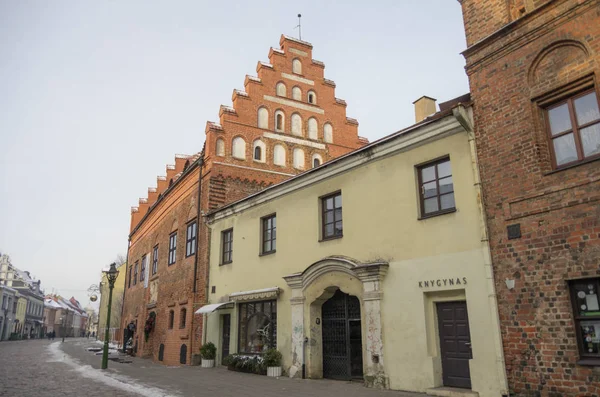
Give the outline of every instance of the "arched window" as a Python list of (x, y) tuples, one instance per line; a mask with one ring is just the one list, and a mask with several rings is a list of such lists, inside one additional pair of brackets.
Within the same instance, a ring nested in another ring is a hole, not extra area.
[(180, 311), (180, 328), (182, 329), (186, 327), (186, 322), (187, 312), (186, 308), (182, 308)]
[(173, 329), (174, 323), (174, 311), (172, 310), (170, 310), (169, 315), (168, 327), (169, 329)]
[(216, 142), (216, 155), (219, 156), (225, 156), (225, 144), (223, 139), (219, 138)]
[(261, 162), (265, 162), (266, 152), (266, 147), (265, 143), (260, 140), (255, 140), (253, 144), (253, 160)]
[(172, 186), (174, 182), (172, 178), (171, 178), (169, 182), (169, 187), (171, 187)]
[(308, 94), (307, 98), (309, 103), (312, 104), (316, 104), (317, 102), (317, 97), (315, 92), (311, 90), (311, 91), (308, 92)]
[(185, 162), (183, 170), (185, 171), (188, 167), (189, 167), (190, 163), (189, 159)]
[(239, 137), (237, 137), (233, 139), (232, 144), (232, 156), (235, 158), (241, 159), (245, 159), (246, 148), (246, 144), (243, 138)]
[(296, 59), (293, 60), (292, 65), (292, 69), (293, 73), (298, 74), (302, 74), (302, 65), (300, 60), (296, 58)]
[(296, 86), (292, 88), (292, 99), (300, 101), (302, 100), (302, 92), (300, 88)]
[(264, 108), (265, 107), (260, 107), (258, 110), (258, 123), (257, 121), (258, 128), (268, 129), (268, 124), (269, 114), (268, 109)]
[(296, 113), (294, 113), (291, 118), (291, 130), (292, 134), (300, 136), (302, 136), (302, 120), (300, 115)]
[(321, 155), (317, 154), (314, 154), (312, 160), (312, 165), (314, 169), (322, 164), (322, 159)]
[(280, 82), (276, 84), (276, 95), (279, 96), (285, 97), (286, 95), (286, 87), (284, 83)]
[(324, 126), (324, 141), (328, 143), (332, 143), (333, 141), (333, 129), (331, 124), (330, 123), (326, 123)]
[(285, 116), (283, 112), (284, 111), (279, 110), (275, 112), (275, 130), (279, 132), (283, 132), (285, 128)]
[(318, 127), (317, 120), (314, 118), (310, 118), (308, 121), (308, 138), (310, 139), (314, 139), (314, 140), (318, 139)]
[(302, 149), (296, 148), (293, 151), (293, 164), (294, 168), (300, 169), (304, 169), (305, 165), (305, 161), (304, 152)]
[(275, 165), (284, 166), (286, 165), (286, 152), (284, 146), (283, 146), (279, 144), (275, 145), (273, 150), (274, 156), (274, 163)]

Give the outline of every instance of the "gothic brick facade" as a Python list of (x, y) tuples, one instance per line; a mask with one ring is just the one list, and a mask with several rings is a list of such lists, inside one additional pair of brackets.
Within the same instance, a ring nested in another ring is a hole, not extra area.
[[(192, 313), (206, 303), (210, 234), (202, 221), (202, 214), (230, 202), (238, 200), (315, 166), (365, 145), (367, 140), (358, 136), (356, 120), (346, 117), (346, 102), (335, 97), (335, 82), (324, 78), (324, 63), (312, 59), (312, 44), (282, 36), (279, 49), (270, 49), (268, 62), (258, 62), (257, 76), (246, 76), (243, 90), (233, 90), (232, 106), (220, 106), (219, 122), (207, 122), (204, 150), (193, 156), (176, 156), (175, 166), (167, 166), (166, 177), (158, 177), (156, 188), (149, 188), (147, 198), (140, 199), (138, 206), (132, 209), (126, 283), (121, 328), (133, 321), (138, 326), (133, 342), (137, 354), (168, 365), (189, 364), (200, 347), (202, 332), (202, 318)], [(186, 255), (187, 226), (195, 222), (197, 226), (197, 248), (194, 254)], [(156, 323), (146, 342), (144, 335), (144, 325), (151, 312), (156, 313)], [(169, 252), (170, 237), (177, 234), (175, 255)], [(152, 269), (155, 255), (157, 259), (156, 273)], [(144, 277), (141, 268), (145, 258)]]
[[(596, 0), (564, 0), (546, 1), (524, 0), (461, 0), (468, 47), (464, 53), (474, 107), (477, 143), (498, 299), (507, 375), (511, 392), (520, 396), (600, 396), (600, 358), (597, 352), (600, 335), (600, 321), (594, 333), (591, 320), (578, 323), (578, 317), (597, 315), (585, 306), (586, 291), (573, 292), (574, 283), (589, 285), (588, 298), (597, 302), (597, 282), (600, 275), (600, 169), (598, 159), (600, 128), (596, 123), (585, 132), (574, 131), (579, 121), (581, 103), (573, 105), (573, 98), (585, 98), (589, 103), (589, 119), (594, 123), (598, 116), (593, 109), (593, 98), (597, 99), (600, 68), (600, 2)], [(558, 122), (572, 126), (561, 129), (550, 124), (550, 111), (562, 103), (570, 105), (561, 107), (567, 116)], [(560, 133), (564, 140), (575, 140), (567, 144), (557, 141)]]

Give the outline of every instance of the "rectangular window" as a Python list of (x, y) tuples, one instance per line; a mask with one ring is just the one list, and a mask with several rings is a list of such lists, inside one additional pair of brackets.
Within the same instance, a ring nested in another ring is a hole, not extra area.
[(153, 253), (152, 257), (153, 261), (152, 266), (152, 275), (154, 275), (157, 273), (158, 263), (158, 245), (156, 245), (153, 249)]
[(144, 255), (141, 260), (141, 265), (140, 278), (140, 282), (144, 281), (145, 277), (145, 273), (147, 262), (147, 257), (148, 256)]
[(232, 262), (232, 247), (233, 233), (233, 229), (229, 229), (222, 232), (222, 247), (221, 264), (227, 264)]
[(195, 254), (196, 250), (196, 242), (197, 230), (197, 226), (196, 222), (191, 222), (193, 223), (188, 224), (187, 228), (186, 239), (186, 257), (188, 257)]
[(177, 232), (175, 232), (170, 235), (169, 240), (169, 250), (168, 261), (168, 265), (173, 265), (176, 261), (176, 256), (177, 236)]
[(239, 317), (238, 326), (238, 344), (240, 353), (262, 353), (271, 348), (277, 348), (277, 304), (276, 300), (241, 303), (238, 306)]
[(134, 265), (134, 273), (133, 282), (135, 286), (137, 283), (138, 271), (138, 267), (139, 261), (136, 261)]
[(133, 268), (131, 265), (129, 268), (128, 286), (129, 289), (131, 286), (132, 276), (132, 272)]
[(343, 233), (342, 212), (342, 196), (340, 191), (331, 195), (321, 198), (322, 216), (322, 240), (334, 238), (342, 237)]
[(590, 364), (600, 365), (600, 303), (599, 298), (600, 278), (570, 281), (570, 286), (571, 298), (573, 309), (578, 346), (581, 360), (589, 361)]
[(455, 207), (454, 191), (450, 160), (449, 158), (444, 158), (418, 167), (418, 174), (420, 193), (421, 217), (427, 217), (454, 211)]
[(262, 218), (262, 254), (267, 254), (276, 252), (276, 215), (271, 215), (266, 217)]
[(576, 163), (591, 158), (600, 157), (600, 109), (598, 97), (594, 89), (574, 96), (546, 108), (546, 121), (555, 167), (558, 168)]

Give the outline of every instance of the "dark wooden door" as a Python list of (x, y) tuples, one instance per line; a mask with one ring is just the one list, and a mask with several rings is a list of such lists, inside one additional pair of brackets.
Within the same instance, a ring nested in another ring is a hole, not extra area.
[(183, 344), (180, 348), (180, 364), (186, 364), (187, 354), (187, 345)]
[(322, 307), (322, 337), (323, 359), (323, 376), (327, 378), (349, 380), (353, 378), (362, 378), (363, 373), (362, 356), (362, 339), (360, 315), (360, 303), (357, 297), (348, 295), (337, 289), (333, 297), (324, 303)]
[(469, 365), (469, 361), (472, 357), (471, 344), (466, 302), (462, 301), (458, 302), (443, 302), (437, 303), (437, 310), (439, 329), (442, 364), (443, 380), (444, 386), (463, 388), (471, 388), (471, 383)]
[(229, 350), (230, 342), (230, 332), (231, 314), (223, 314), (222, 333), (222, 354), (221, 361), (230, 354), (230, 348)]

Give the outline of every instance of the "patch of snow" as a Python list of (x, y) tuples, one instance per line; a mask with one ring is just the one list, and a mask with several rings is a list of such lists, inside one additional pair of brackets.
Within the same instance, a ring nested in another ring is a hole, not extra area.
[(85, 378), (100, 382), (110, 387), (116, 388), (131, 393), (135, 393), (147, 397), (179, 397), (179, 394), (173, 394), (159, 388), (153, 387), (140, 383), (134, 379), (127, 376), (108, 372), (102, 370), (96, 369), (89, 365), (83, 365), (77, 360), (62, 351), (59, 346), (61, 342), (54, 342), (47, 347), (50, 354), (50, 360), (47, 362), (60, 362), (69, 366), (79, 375)]
[(259, 62), (259, 64), (265, 67), (272, 68), (273, 68), (273, 65), (269, 63), (264, 62), (260, 61), (262, 62)]
[(257, 77), (249, 75), (246, 75), (246, 77), (250, 80), (258, 82), (261, 82), (261, 79)]

